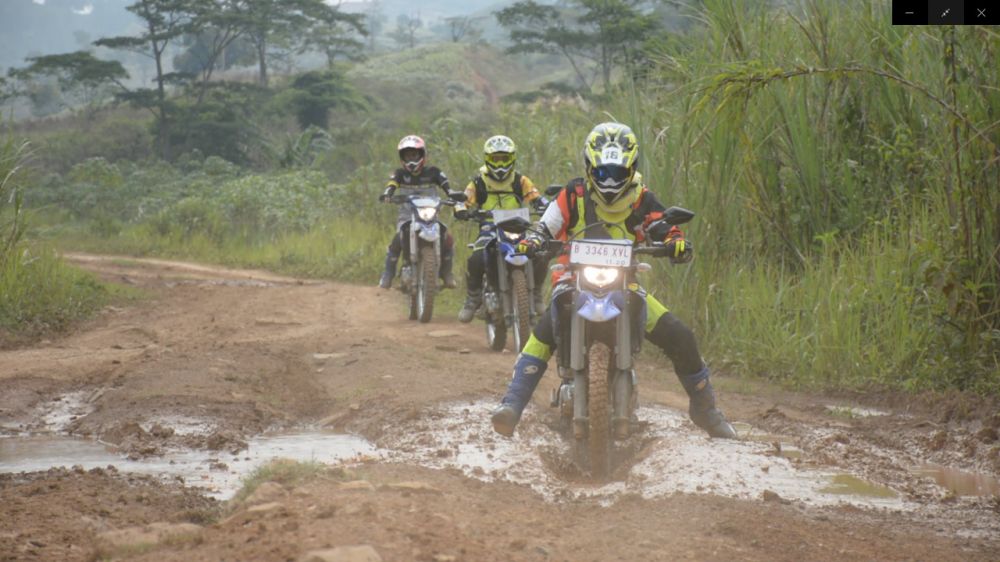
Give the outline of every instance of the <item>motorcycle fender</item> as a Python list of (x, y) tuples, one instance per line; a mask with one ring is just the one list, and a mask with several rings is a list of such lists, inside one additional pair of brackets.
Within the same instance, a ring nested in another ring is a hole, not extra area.
[(439, 224), (435, 223), (430, 224), (420, 224), (418, 227), (420, 238), (428, 242), (435, 242), (439, 240), (440, 236), (440, 229)]
[(518, 267), (522, 267), (528, 263), (529, 259), (527, 255), (521, 254), (510, 254), (505, 256), (505, 261), (513, 266)]
[(614, 291), (606, 295), (599, 297), (587, 291), (581, 291), (577, 296), (574, 305), (575, 310), (580, 317), (592, 322), (606, 322), (617, 318), (622, 312), (625, 306), (625, 302), (624, 295), (619, 291)]

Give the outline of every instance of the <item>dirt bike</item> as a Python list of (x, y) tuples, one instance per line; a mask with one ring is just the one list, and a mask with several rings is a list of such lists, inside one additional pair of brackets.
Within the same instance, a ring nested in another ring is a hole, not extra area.
[(533, 263), (528, 255), (517, 251), (518, 244), (524, 240), (530, 230), (530, 211), (526, 207), (510, 210), (496, 209), (492, 211), (473, 210), (469, 214), (469, 219), (482, 221), (480, 236), (489, 235), (490, 239), (484, 248), (487, 269), (483, 286), (483, 301), (482, 316), (486, 324), (487, 344), (495, 351), (502, 351), (506, 345), (508, 326), (512, 331), (514, 348), (518, 353), (527, 341), (535, 320), (544, 311), (535, 309), (534, 293), (544, 288), (535, 286)]
[[(561, 384), (553, 393), (551, 406), (559, 408), (562, 427), (573, 432), (575, 461), (582, 467), (587, 468), (595, 478), (607, 478), (612, 468), (613, 441), (627, 439), (631, 432), (638, 403), (638, 381), (633, 362), (644, 338), (646, 311), (645, 293), (636, 282), (636, 273), (650, 271), (651, 265), (636, 261), (639, 255), (666, 257), (668, 250), (662, 243), (636, 247), (628, 240), (586, 238), (572, 239), (565, 241), (549, 241), (548, 251), (569, 251), (569, 265), (555, 264), (551, 270), (572, 276), (572, 280), (558, 284), (553, 293), (552, 306), (557, 309), (555, 331)], [(664, 221), (671, 225), (679, 225), (692, 220), (694, 213), (678, 207), (672, 207), (665, 212)]]
[(399, 289), (410, 296), (409, 319), (425, 323), (430, 321), (433, 313), (434, 301), (438, 288), (437, 282), (441, 260), (441, 245), (447, 228), (440, 222), (439, 213), (442, 206), (453, 206), (457, 203), (465, 200), (465, 194), (460, 192), (449, 193), (449, 199), (442, 199), (435, 194), (415, 195), (394, 195), (388, 200), (393, 204), (407, 204), (411, 213), (411, 218), (400, 225), (404, 264), (401, 271)]

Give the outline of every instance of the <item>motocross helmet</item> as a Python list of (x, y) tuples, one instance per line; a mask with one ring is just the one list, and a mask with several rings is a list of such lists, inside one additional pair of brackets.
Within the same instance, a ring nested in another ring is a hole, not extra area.
[(516, 147), (514, 142), (509, 137), (501, 135), (496, 135), (488, 139), (484, 145), (484, 157), (487, 173), (490, 177), (498, 181), (502, 181), (508, 177), (513, 170), (516, 157)]
[(609, 213), (621, 213), (631, 204), (635, 190), (635, 179), (638, 157), (638, 146), (637, 137), (629, 127), (619, 123), (607, 122), (598, 125), (588, 134), (583, 151), (586, 169), (588, 188), (594, 196), (595, 205)]
[(426, 146), (424, 141), (421, 137), (414, 135), (408, 135), (402, 139), (398, 144), (397, 149), (403, 168), (410, 173), (415, 175), (420, 173), (426, 162)]

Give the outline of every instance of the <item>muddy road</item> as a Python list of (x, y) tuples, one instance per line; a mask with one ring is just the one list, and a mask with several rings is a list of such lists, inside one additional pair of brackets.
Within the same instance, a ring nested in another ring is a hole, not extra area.
[[(0, 353), (0, 560), (467, 560), (1000, 560), (1000, 416), (993, 401), (951, 397), (911, 399), (837, 397), (790, 393), (718, 374), (721, 405), (744, 439), (736, 442), (710, 441), (685, 418), (686, 398), (665, 362), (649, 354), (640, 364), (642, 431), (628, 442), (612, 483), (592, 483), (571, 464), (568, 444), (551, 428), (556, 416), (546, 403), (557, 377), (547, 375), (513, 440), (491, 432), (486, 416), (508, 382), (514, 354), (488, 351), (480, 323), (465, 326), (443, 316), (426, 325), (406, 321), (405, 301), (397, 292), (165, 261), (78, 255), (69, 258), (112, 282), (139, 286), (150, 298), (109, 309), (70, 335)], [(237, 493), (243, 477), (275, 457), (305, 462), (270, 466), (308, 474)]]

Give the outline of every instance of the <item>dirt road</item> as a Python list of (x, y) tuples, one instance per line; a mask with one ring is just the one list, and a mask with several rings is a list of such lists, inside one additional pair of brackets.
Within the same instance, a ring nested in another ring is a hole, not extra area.
[[(686, 419), (684, 394), (664, 362), (649, 354), (640, 366), (643, 431), (626, 445), (628, 452), (611, 483), (591, 483), (568, 462), (567, 446), (549, 426), (554, 417), (545, 403), (556, 377), (546, 376), (514, 440), (492, 434), (485, 417), (509, 379), (514, 354), (489, 352), (480, 324), (460, 325), (449, 316), (425, 325), (407, 321), (403, 298), (396, 292), (157, 260), (69, 256), (108, 280), (142, 287), (150, 297), (130, 306), (114, 307), (68, 336), (0, 354), (0, 560), (297, 560), (327, 548), (324, 560), (921, 560), (1000, 560), (1000, 501), (996, 403), (955, 398), (859, 403), (827, 396), (794, 394), (718, 375), (722, 406), (745, 438), (738, 442), (709, 441)], [(305, 459), (324, 463), (298, 483), (262, 485), (248, 498), (231, 499), (238, 478), (270, 456), (291, 456), (297, 441), (310, 443)], [(331, 430), (356, 435), (347, 453), (333, 454)], [(99, 440), (115, 469), (81, 452)], [(354, 545), (354, 559), (328, 550)]]

